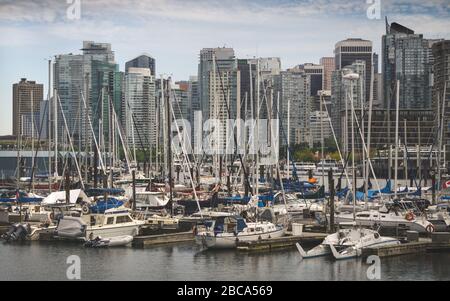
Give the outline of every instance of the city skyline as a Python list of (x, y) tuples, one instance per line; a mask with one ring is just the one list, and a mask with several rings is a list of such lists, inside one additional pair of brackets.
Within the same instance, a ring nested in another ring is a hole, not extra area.
[(418, 1), (381, 1), (381, 19), (370, 19), (366, 16), (369, 5), (366, 1), (283, 1), (207, 1), (148, 1), (143, 3), (136, 1), (91, 1), (81, 1), (80, 19), (68, 20), (66, 13), (68, 5), (65, 1), (46, 0), (42, 1), (3, 1), (0, 5), (0, 28), (3, 38), (0, 42), (0, 59), (2, 67), (0, 71), (0, 98), (4, 107), (0, 114), (0, 135), (7, 135), (12, 133), (12, 84), (24, 77), (44, 85), (44, 99), (47, 94), (47, 59), (55, 55), (70, 53), (79, 54), (82, 41), (89, 40), (111, 44), (121, 71), (124, 71), (126, 62), (144, 53), (148, 53), (157, 60), (156, 74), (172, 74), (175, 81), (184, 80), (197, 73), (199, 52), (202, 48), (224, 46), (233, 47), (237, 58), (264, 57), (280, 57), (283, 70), (305, 63), (319, 63), (320, 57), (333, 56), (334, 45), (339, 41), (349, 38), (360, 38), (373, 41), (375, 53), (381, 53), (381, 38), (385, 30), (385, 15), (392, 22), (397, 22), (412, 28), (426, 38), (450, 38), (446, 28), (450, 27), (449, 17), (450, 13), (445, 1), (429, 1), (425, 3)]

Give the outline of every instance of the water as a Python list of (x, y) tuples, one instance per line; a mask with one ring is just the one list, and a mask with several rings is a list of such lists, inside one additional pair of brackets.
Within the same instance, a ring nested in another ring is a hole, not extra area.
[[(285, 280), (367, 280), (368, 265), (360, 259), (337, 261), (327, 257), (304, 260), (300, 259), (295, 249), (265, 253), (242, 253), (234, 250), (214, 251), (201, 251), (194, 243), (187, 243), (143, 249), (135, 249), (128, 247), (105, 249), (88, 249), (76, 244), (33, 242), (22, 244), (0, 244), (0, 280), (66, 280), (66, 270), (69, 266), (66, 262), (68, 255), (78, 255), (81, 260), (81, 280), (225, 280), (262, 280), (266, 281)], [(381, 280), (450, 280), (450, 254), (419, 254), (381, 259)]]

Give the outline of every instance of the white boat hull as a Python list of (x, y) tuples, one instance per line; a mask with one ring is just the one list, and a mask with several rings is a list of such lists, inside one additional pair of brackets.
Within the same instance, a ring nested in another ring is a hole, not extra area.
[(196, 243), (206, 248), (220, 249), (235, 248), (237, 247), (237, 243), (240, 242), (256, 241), (266, 239), (282, 237), (286, 231), (283, 229), (278, 229), (275, 231), (257, 234), (239, 235), (230, 234), (232, 233), (219, 234), (215, 236), (208, 233), (201, 233), (196, 236)]
[[(406, 219), (402, 220), (392, 220), (370, 219), (361, 219), (357, 218), (355, 222), (359, 225), (363, 227), (371, 227), (375, 224), (379, 225), (383, 228), (397, 228), (400, 226), (412, 231), (416, 231), (420, 233), (424, 233), (428, 232), (426, 228), (429, 223), (423, 223), (416, 221), (407, 221)], [(342, 217), (336, 214), (335, 219), (335, 224), (354, 222), (353, 217)]]

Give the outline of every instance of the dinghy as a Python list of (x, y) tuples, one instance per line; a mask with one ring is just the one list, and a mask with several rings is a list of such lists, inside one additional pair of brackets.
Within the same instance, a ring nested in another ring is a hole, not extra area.
[(83, 245), (86, 247), (96, 248), (113, 247), (120, 246), (124, 246), (132, 242), (133, 240), (133, 236), (129, 235), (123, 235), (125, 236), (120, 236), (108, 238), (97, 237), (94, 239), (88, 241)]

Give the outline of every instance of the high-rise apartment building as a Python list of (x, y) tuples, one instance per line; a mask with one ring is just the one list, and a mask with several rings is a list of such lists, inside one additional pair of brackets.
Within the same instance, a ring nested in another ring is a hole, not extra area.
[(212, 142), (214, 148), (220, 150), (224, 150), (227, 143), (226, 139), (228, 135), (227, 124), (227, 119), (235, 119), (237, 115), (237, 110), (240, 110), (241, 100), (241, 91), (240, 84), (241, 82), (240, 73), (233, 48), (205, 48), (200, 51), (200, 58), (198, 76), (199, 85), (200, 105), (202, 112), (203, 120), (212, 119), (221, 121), (221, 126), (215, 129), (218, 136), (211, 135), (218, 138)]
[[(365, 86), (370, 87), (371, 76), (373, 63), (372, 42), (370, 41), (357, 38), (351, 38), (338, 42), (335, 47), (335, 64), (336, 70), (340, 70), (350, 65), (356, 61), (364, 61), (366, 69), (365, 72)], [(366, 89), (366, 95), (365, 100), (369, 102), (370, 93), (370, 89)]]
[[(356, 60), (355, 62), (339, 70), (335, 70), (333, 73), (333, 81), (331, 97), (331, 111), (330, 115), (335, 133), (338, 140), (345, 151), (348, 151), (351, 141), (349, 133), (351, 132), (351, 105), (353, 102), (354, 109), (360, 111), (364, 108), (366, 95), (365, 78), (366, 66), (364, 60)], [(344, 76), (350, 73), (355, 73), (359, 75), (359, 78), (353, 84), (353, 88), (351, 91), (349, 84), (350, 84), (348, 80), (344, 79)], [(357, 130), (356, 140), (360, 142), (359, 133)], [(356, 127), (356, 122), (354, 122), (354, 126)], [(350, 97), (352, 94), (353, 98)]]
[(125, 63), (125, 72), (128, 72), (128, 69), (133, 67), (136, 68), (147, 68), (151, 70), (151, 75), (155, 76), (156, 75), (156, 71), (155, 60), (154, 58), (147, 54), (143, 54)]
[(304, 72), (305, 74), (310, 76), (310, 96), (314, 96), (318, 95), (318, 91), (325, 90), (323, 89), (324, 85), (324, 66), (310, 63), (305, 63), (307, 64), (302, 64), (295, 67), (292, 70), (296, 72)]
[(286, 145), (289, 137), (289, 145), (306, 143), (312, 147), (312, 141), (309, 124), (310, 122), (311, 102), (310, 89), (310, 76), (302, 72), (292, 71), (283, 71), (278, 75), (274, 76), (274, 87), (275, 93), (280, 95), (280, 103), (278, 104), (280, 108), (280, 137), (281, 145)]
[[(34, 81), (27, 80), (26, 78), (22, 78), (19, 82), (13, 84), (13, 100), (12, 98), (13, 106), (13, 135), (17, 136), (19, 135), (27, 137), (33, 137), (32, 132), (34, 135), (34, 139), (38, 137), (40, 121), (39, 123), (40, 110), (43, 99), (43, 84), (38, 84)], [(34, 124), (34, 129), (31, 128)]]
[(386, 33), (382, 38), (382, 68), (384, 92), (384, 103), (386, 108), (395, 109), (396, 81), (400, 80), (400, 108), (405, 109), (427, 109), (431, 108), (432, 83), (432, 55), (429, 41), (423, 38), (423, 35), (414, 33), (414, 31), (397, 23), (386, 24)]
[[(442, 142), (446, 147), (447, 151), (450, 150), (450, 112), (449, 108), (450, 104), (450, 40), (444, 40), (434, 44), (432, 48), (434, 60), (434, 76), (433, 99), (433, 111), (435, 117), (444, 114), (443, 129), (443, 137)], [(444, 101), (444, 106), (442, 106), (442, 101)], [(444, 112), (442, 112), (442, 107), (444, 107)], [(435, 119), (440, 120), (440, 117)]]
[(126, 131), (128, 143), (134, 143), (135, 147), (144, 148), (150, 147), (156, 145), (157, 133), (158, 128), (156, 120), (156, 105), (155, 84), (155, 80), (149, 68), (138, 68), (130, 67), (125, 76), (125, 109)]
[[(53, 67), (54, 73), (54, 88), (58, 98), (54, 98), (57, 102), (58, 115), (52, 114), (53, 124), (57, 121), (57, 129), (58, 143), (67, 143), (67, 134), (62, 117), (62, 111), (66, 117), (68, 129), (72, 136), (73, 143), (80, 146), (92, 144), (92, 132), (89, 123), (90, 119), (95, 136), (99, 135), (99, 124), (101, 123), (106, 143), (109, 138), (111, 108), (110, 103), (111, 101), (119, 119), (123, 119), (122, 113), (123, 89), (123, 74), (114, 60), (114, 53), (111, 49), (111, 45), (107, 43), (98, 43), (91, 41), (83, 41), (82, 55), (68, 54), (56, 55)], [(61, 113), (59, 102), (63, 108)]]
[(332, 75), (332, 73), (335, 69), (335, 58), (333, 57), (322, 57), (320, 60), (319, 64), (323, 66), (324, 81), (323, 82), (323, 90), (331, 91)]

